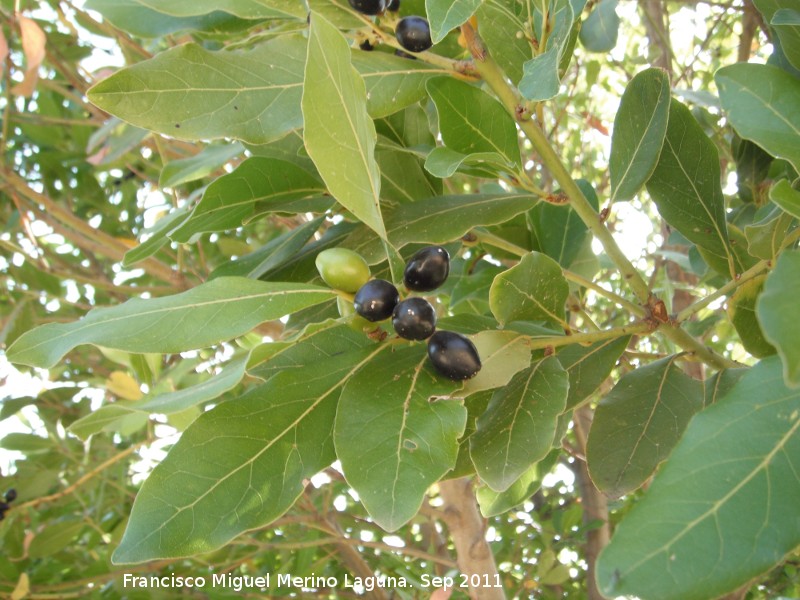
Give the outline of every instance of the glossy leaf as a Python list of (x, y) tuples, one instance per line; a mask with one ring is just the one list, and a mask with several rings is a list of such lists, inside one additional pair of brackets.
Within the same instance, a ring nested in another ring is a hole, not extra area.
[(432, 43), (437, 44), (446, 36), (448, 32), (466, 22), (475, 12), (483, 0), (425, 0), (425, 10), (430, 26)]
[(68, 323), (51, 323), (37, 327), (18, 338), (6, 353), (11, 362), (46, 368), (52, 367), (69, 351), (80, 344), (92, 344), (132, 352), (174, 353), (208, 346), (246, 333), (261, 322), (272, 320), (332, 298), (334, 292), (317, 286), (293, 283), (270, 283), (243, 278), (221, 277), (177, 295), (145, 300), (136, 298), (114, 307), (93, 309), (81, 320)]
[(611, 392), (600, 400), (596, 409), (587, 444), (587, 461), (591, 477), (598, 489), (613, 497), (619, 497), (638, 488), (650, 477), (660, 463), (667, 458), (680, 439), (691, 417), (702, 408), (704, 400), (702, 384), (686, 375), (676, 364), (676, 357), (672, 356), (649, 364), (624, 375)]
[(564, 324), (564, 307), (570, 289), (559, 264), (545, 255), (537, 252), (531, 252), (523, 257), (518, 264), (496, 277), (490, 291), (490, 306), (493, 314), (501, 325), (513, 320), (546, 321), (559, 324)]
[(717, 149), (685, 106), (673, 99), (671, 103), (666, 137), (656, 168), (647, 183), (647, 189), (657, 206), (660, 214), (666, 221), (688, 239), (706, 251), (704, 257), (712, 268), (724, 274), (731, 275), (736, 266), (729, 247), (725, 214), (725, 204), (720, 182), (720, 169)]
[(112, 559), (117, 564), (137, 563), (158, 558), (186, 556), (219, 548), (244, 531), (267, 524), (285, 512), (303, 491), (304, 480), (333, 462), (332, 426), (341, 387), (375, 349), (347, 352), (307, 369), (283, 372), (234, 401), (225, 402), (202, 414), (184, 433), (165, 459), (153, 470), (138, 493), (125, 534)]
[(557, 356), (561, 364), (569, 375), (569, 390), (565, 409), (575, 408), (588, 399), (609, 375), (630, 341), (630, 336), (623, 336), (619, 338), (599, 341), (587, 347), (577, 344), (566, 346), (559, 350)]
[(461, 385), (436, 375), (428, 363), (427, 355), (423, 347), (412, 345), (380, 354), (350, 380), (343, 390), (336, 416), (334, 439), (337, 454), (347, 481), (358, 494), (367, 511), (377, 524), (388, 531), (393, 531), (409, 521), (418, 511), (428, 488), (455, 465), (458, 451), (458, 440), (464, 431), (467, 413), (463, 403), (448, 397)]
[(796, 170), (800, 170), (800, 106), (797, 101), (800, 91), (800, 81), (777, 67), (747, 63), (738, 63), (719, 69), (714, 77), (719, 89), (722, 106), (732, 126), (741, 137), (753, 141), (776, 157), (788, 160)]
[(541, 460), (551, 451), (558, 422), (558, 417), (565, 409), (569, 382), (568, 375), (556, 357), (549, 357), (534, 363), (527, 369), (516, 374), (508, 384), (494, 393), (485, 413), (477, 419), (476, 430), (470, 439), (470, 453), (478, 474), (493, 490), (501, 492), (507, 489), (525, 473), (532, 465)]
[(617, 0), (601, 0), (592, 12), (584, 21), (580, 31), (579, 38), (584, 47), (591, 52), (610, 52), (616, 45), (620, 23), (620, 19), (616, 12)]
[(614, 122), (609, 169), (611, 185), (611, 202), (632, 199), (643, 186), (656, 167), (666, 133), (670, 106), (670, 85), (666, 72), (655, 68), (649, 68), (638, 73), (627, 86), (621, 100)]
[[(408, 204), (385, 210), (385, 220), (388, 236), (393, 245), (398, 249), (411, 242), (438, 244), (450, 242), (459, 238), (476, 226), (497, 224), (508, 220), (529, 208), (537, 201), (536, 197), (526, 194), (476, 194), (472, 195), (442, 196), (430, 200)], [(363, 228), (350, 235), (345, 246), (358, 252), (371, 264), (383, 260), (383, 249), (377, 237), (371, 232)]]
[(243, 162), (232, 172), (216, 179), (208, 187), (188, 219), (169, 235), (173, 240), (186, 243), (197, 233), (231, 230), (238, 227), (256, 211), (256, 205), (261, 211), (268, 210), (271, 206), (295, 200), (323, 194), (326, 188), (315, 175), (296, 165), (279, 159), (252, 157)]
[(320, 15), (312, 15), (302, 98), (305, 146), (332, 195), (346, 208), (385, 240), (386, 234), (380, 207), (380, 174), (374, 155), (377, 136), (375, 127), (366, 110), (366, 89), (362, 78), (351, 64), (349, 45), (340, 32)]
[(465, 155), (494, 152), (500, 155), (509, 163), (520, 165), (520, 154), (516, 127), (512, 118), (498, 101), (479, 88), (456, 79), (442, 77), (429, 80), (426, 88), (436, 106), (442, 140), (447, 148)]
[(800, 387), (800, 318), (797, 300), (800, 296), (800, 250), (783, 251), (778, 259), (775, 268), (767, 277), (763, 291), (756, 305), (756, 314), (765, 338), (776, 348), (784, 364), (784, 377), (787, 386), (794, 388)]
[(696, 416), (689, 425), (681, 441), (644, 496), (623, 519), (597, 562), (597, 577), (602, 594), (612, 597), (626, 595), (681, 600), (702, 600), (733, 591), (769, 569), (800, 544), (800, 530), (787, 524), (800, 520), (800, 458), (800, 391), (787, 389), (782, 381), (780, 360), (769, 357), (748, 371), (726, 396)]

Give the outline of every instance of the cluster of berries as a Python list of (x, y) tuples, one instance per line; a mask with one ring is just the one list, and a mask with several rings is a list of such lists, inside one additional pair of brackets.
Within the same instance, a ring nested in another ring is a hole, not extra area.
[(16, 499), (17, 495), (16, 490), (12, 488), (7, 491), (4, 496), (4, 501), (0, 501), (0, 522), (4, 519), (6, 510), (7, 512), (10, 508), (10, 503)]
[[(467, 337), (455, 332), (436, 330), (436, 311), (429, 301), (421, 297), (410, 297), (401, 301), (399, 291), (391, 282), (381, 279), (371, 279), (368, 265), (358, 253), (342, 248), (333, 248), (321, 252), (316, 258), (316, 266), (324, 281), (333, 288), (348, 292), (355, 292), (353, 307), (357, 315), (369, 322), (376, 323), (391, 318), (394, 330), (399, 337), (415, 341), (428, 340), (428, 355), (435, 369), (442, 375), (453, 380), (464, 380), (473, 377), (481, 368), (480, 358), (474, 345)], [(406, 264), (403, 281), (408, 290), (416, 292), (428, 292), (439, 288), (446, 280), (449, 274), (450, 257), (446, 249), (439, 246), (429, 246), (418, 251)]]
[[(405, 16), (398, 21), (395, 28), (395, 35), (398, 42), (405, 50), (416, 53), (423, 52), (432, 46), (430, 27), (427, 19), (419, 16)], [(397, 12), (400, 6), (400, 0), (349, 0), (351, 7), (364, 15), (380, 15), (386, 11)], [(363, 42), (360, 47), (366, 50), (372, 50), (370, 42)]]

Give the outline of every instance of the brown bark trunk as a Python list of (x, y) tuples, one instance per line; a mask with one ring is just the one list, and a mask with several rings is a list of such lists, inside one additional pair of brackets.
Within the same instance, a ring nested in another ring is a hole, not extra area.
[[(464, 575), (470, 583), (469, 595), (472, 600), (506, 600), (502, 587), (494, 587), (500, 580), (493, 554), (485, 537), (486, 524), (478, 509), (471, 479), (467, 477), (439, 482), (440, 495), (444, 502), (443, 511), (445, 520), (455, 547), (460, 573)], [(472, 586), (473, 577), (483, 585)]]

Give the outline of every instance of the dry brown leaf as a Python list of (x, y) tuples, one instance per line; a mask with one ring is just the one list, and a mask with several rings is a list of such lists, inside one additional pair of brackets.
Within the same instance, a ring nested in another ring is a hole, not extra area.
[(26, 64), (26, 71), (23, 81), (12, 88), (11, 93), (18, 96), (30, 97), (35, 89), (38, 79), (38, 70), (45, 56), (46, 35), (34, 20), (20, 15), (18, 18)]

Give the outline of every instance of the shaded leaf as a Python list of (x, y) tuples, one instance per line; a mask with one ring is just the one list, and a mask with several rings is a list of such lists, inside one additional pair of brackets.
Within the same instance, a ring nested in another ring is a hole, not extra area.
[(657, 206), (660, 214), (667, 222), (692, 242), (705, 251), (704, 257), (710, 266), (722, 274), (731, 275), (736, 271), (734, 260), (729, 247), (725, 211), (725, 204), (720, 182), (720, 169), (717, 149), (685, 106), (673, 98), (671, 102), (666, 137), (656, 168), (647, 183), (647, 189)]
[(244, 147), (239, 143), (227, 143), (208, 146), (192, 157), (171, 161), (164, 166), (159, 177), (159, 187), (172, 187), (203, 178), (221, 167), (230, 160), (243, 153)]
[(559, 46), (553, 46), (525, 63), (523, 67), (523, 75), (519, 83), (519, 90), (523, 97), (531, 101), (544, 101), (555, 97), (558, 93), (560, 84), (559, 71)]
[(341, 205), (348, 209), (382, 238), (387, 239), (380, 207), (380, 174), (374, 155), (377, 137), (375, 127), (366, 110), (367, 95), (363, 80), (351, 64), (349, 45), (341, 32), (319, 15), (312, 15), (302, 97), (305, 146), (331, 193)]
[(632, 199), (642, 187), (655, 169), (666, 134), (670, 105), (670, 87), (668, 75), (661, 69), (651, 68), (639, 72), (626, 87), (614, 122), (609, 168), (611, 185), (611, 202)]
[(778, 38), (775, 42), (781, 47), (785, 56), (796, 69), (800, 69), (800, 29), (787, 11), (797, 11), (797, 4), (792, 0), (754, 0), (754, 4), (764, 17), (764, 22), (771, 23)]
[(168, 234), (187, 218), (189, 214), (188, 206), (184, 206), (176, 209), (163, 216), (149, 229), (144, 232), (148, 237), (138, 245), (126, 252), (123, 259), (123, 266), (130, 266), (153, 255), (169, 242)]
[(785, 179), (781, 179), (770, 188), (769, 195), (770, 200), (784, 210), (785, 212), (794, 217), (800, 219), (800, 192), (792, 188), (790, 182)]
[(592, 480), (601, 491), (613, 497), (618, 497), (638, 488), (650, 477), (660, 463), (667, 458), (679, 440), (690, 419), (703, 405), (703, 390), (701, 382), (690, 378), (675, 364), (677, 356), (665, 358), (637, 369), (623, 376), (611, 392), (600, 400), (595, 413), (587, 443), (587, 462)]
[(800, 250), (784, 251), (778, 258), (775, 268), (767, 277), (763, 290), (756, 305), (756, 314), (765, 338), (776, 348), (784, 364), (784, 377), (787, 386), (794, 388), (800, 386), (800, 317), (797, 300), (800, 296)]
[(739, 381), (747, 372), (746, 368), (738, 369), (724, 369), (717, 372), (704, 381), (704, 407), (707, 407), (715, 403), (726, 395)]
[(576, 344), (566, 346), (559, 350), (557, 356), (561, 364), (569, 375), (569, 390), (565, 409), (572, 409), (584, 402), (603, 382), (609, 375), (630, 341), (630, 336), (623, 336), (619, 338), (599, 341), (587, 347)]
[(208, 346), (243, 334), (262, 322), (279, 318), (297, 310), (320, 303), (333, 297), (333, 291), (321, 287), (294, 283), (273, 283), (233, 277), (221, 277), (179, 294), (147, 300), (136, 298), (114, 307), (94, 309), (79, 321), (68, 323), (50, 323), (37, 327), (17, 339), (6, 353), (10, 361), (45, 368), (53, 367), (70, 349), (82, 344), (92, 344), (132, 352), (174, 353)]
[(510, 486), (504, 492), (496, 492), (487, 486), (477, 487), (476, 494), (481, 513), (486, 518), (502, 514), (530, 499), (541, 486), (544, 478), (554, 467), (561, 453), (561, 450), (554, 450), (543, 459), (530, 467)]
[(591, 52), (609, 52), (615, 47), (617, 42), (620, 19), (616, 12), (617, 0), (600, 0), (590, 15), (584, 20), (579, 34), (579, 38), (584, 47)]
[(732, 126), (742, 138), (752, 140), (774, 156), (788, 160), (796, 170), (800, 170), (800, 104), (796, 101), (800, 93), (800, 81), (778, 67), (748, 63), (739, 63), (719, 69), (715, 75), (715, 80), (719, 89), (720, 101)]
[[(748, 252), (751, 256), (766, 260), (771, 260), (778, 254), (781, 249), (787, 233), (794, 223), (794, 219), (791, 214), (776, 210), (777, 215), (771, 214), (764, 221), (745, 226), (745, 234)], [(800, 200), (800, 194), (797, 195)]]
[[(521, 5), (514, 0), (484, 0), (477, 12), (479, 33), (489, 49), (492, 56), (515, 84), (522, 78), (524, 63), (532, 58), (532, 46), (531, 41), (525, 33), (526, 27), (524, 23), (528, 15), (520, 15)], [(509, 32), (523, 32), (523, 35), (509, 35)]]
[(429, 80), (426, 87), (436, 107), (439, 120), (439, 127), (444, 145), (451, 150), (467, 155), (478, 153), (497, 153), (510, 163), (520, 165), (520, 154), (516, 127), (513, 119), (498, 101), (479, 88), (456, 79), (440, 77)]
[(800, 520), (800, 460), (800, 391), (787, 389), (782, 381), (780, 361), (775, 357), (764, 360), (749, 370), (726, 396), (694, 417), (679, 444), (644, 496), (618, 525), (610, 544), (603, 550), (597, 564), (597, 578), (602, 593), (611, 597), (626, 595), (681, 600), (702, 600), (733, 591), (771, 568), (800, 543), (800, 530), (787, 524)]
[(555, 356), (535, 362), (527, 369), (516, 374), (508, 384), (494, 393), (485, 413), (478, 418), (475, 431), (470, 440), (470, 454), (479, 476), (495, 491), (505, 491), (535, 463), (541, 460), (551, 451), (559, 417), (565, 408), (569, 383), (568, 375)]
[(499, 173), (508, 171), (511, 165), (499, 154), (495, 152), (486, 152), (467, 154), (456, 152), (447, 147), (442, 146), (433, 149), (428, 155), (425, 162), (425, 169), (434, 176), (441, 178), (447, 178), (459, 171), (476, 176), (490, 177)]
[(762, 291), (766, 276), (762, 275), (747, 281), (738, 287), (728, 301), (727, 313), (730, 320), (737, 332), (745, 350), (754, 356), (761, 358), (774, 354), (776, 350), (765, 338), (757, 320), (755, 309), (758, 298)]
[[(418, 512), (428, 488), (456, 464), (458, 441), (465, 428), (467, 412), (462, 403), (448, 398), (460, 385), (435, 374), (428, 363), (424, 349), (414, 345), (379, 354), (350, 380), (343, 390), (336, 416), (334, 439), (337, 455), (348, 483), (355, 489), (366, 509), (375, 522), (387, 531), (394, 531), (410, 520)], [(434, 396), (443, 398), (433, 401), (429, 400)]]
[(461, 395), (467, 395), (488, 389), (506, 386), (516, 373), (528, 367), (531, 361), (530, 340), (527, 336), (514, 331), (484, 330), (470, 336), (478, 352), (482, 366), (480, 371), (472, 378), (464, 382), (464, 386), (461, 391)]
[(513, 320), (546, 321), (564, 325), (564, 307), (569, 291), (569, 287), (560, 267), (554, 260), (539, 252), (532, 252), (522, 257), (518, 264), (496, 277), (490, 291), (490, 306), (493, 314), (501, 325)]

